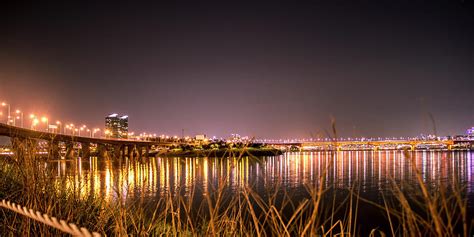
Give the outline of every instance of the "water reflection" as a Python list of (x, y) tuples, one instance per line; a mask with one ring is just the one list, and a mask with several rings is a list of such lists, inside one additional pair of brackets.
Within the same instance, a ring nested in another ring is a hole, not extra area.
[(249, 158), (151, 158), (144, 161), (131, 161), (127, 159), (113, 161), (109, 160), (101, 160), (96, 157), (79, 159), (72, 161), (60, 161), (47, 163), (48, 168), (59, 177), (65, 177), (60, 185), (69, 189), (84, 197), (91, 195), (100, 196), (109, 201), (118, 200), (155, 198), (168, 194), (189, 196), (194, 194), (207, 195), (222, 184), (228, 185), (233, 191), (248, 184), (258, 192), (262, 192), (269, 186), (279, 183), (282, 188), (296, 191), (304, 189), (305, 185), (341, 188), (348, 188), (357, 181), (362, 192), (372, 192), (387, 191), (393, 179), (395, 182), (416, 183), (416, 178), (413, 166), (420, 168), (423, 182), (433, 187), (457, 183), (465, 186), (469, 197), (473, 196), (473, 157), (471, 152), (444, 152), (434, 151), (410, 152), (408, 158), (401, 151), (343, 151), (339, 152), (291, 152), (275, 157)]

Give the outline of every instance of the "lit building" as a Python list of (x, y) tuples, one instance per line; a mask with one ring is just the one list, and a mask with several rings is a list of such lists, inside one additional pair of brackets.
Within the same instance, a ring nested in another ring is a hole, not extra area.
[(128, 136), (128, 115), (120, 116), (116, 113), (108, 115), (105, 119), (105, 136), (109, 138), (127, 138)]
[(467, 132), (466, 131), (467, 135), (472, 136), (474, 136), (474, 127), (471, 128), (466, 130), (468, 131)]
[(196, 135), (195, 138), (196, 141), (203, 141), (208, 137), (204, 134), (198, 134), (200, 135)]

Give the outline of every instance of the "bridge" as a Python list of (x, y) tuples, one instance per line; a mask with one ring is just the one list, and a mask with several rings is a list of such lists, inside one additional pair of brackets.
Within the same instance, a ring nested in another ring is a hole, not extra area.
[(279, 147), (290, 147), (292, 146), (304, 149), (307, 148), (318, 148), (322, 150), (341, 150), (345, 148), (352, 147), (365, 147), (369, 149), (377, 150), (381, 148), (386, 147), (393, 146), (391, 147), (404, 146), (413, 150), (417, 149), (416, 148), (424, 145), (427, 146), (435, 145), (440, 146), (445, 146), (449, 150), (451, 150), (455, 144), (460, 143), (460, 141), (448, 140), (390, 140), (364, 141), (356, 140), (358, 141), (348, 140), (341, 141), (339, 140), (331, 140), (327, 141), (316, 141), (294, 142), (271, 142), (266, 144)]
[(130, 157), (135, 156), (139, 157), (144, 156), (148, 156), (151, 146), (169, 146), (175, 144), (171, 142), (157, 141), (150, 141), (123, 139), (103, 138), (98, 138), (70, 135), (33, 130), (0, 123), (0, 136), (10, 137), (13, 149), (18, 152), (26, 152), (27, 149), (33, 149), (37, 150), (39, 141), (43, 141), (47, 143), (48, 156), (52, 158), (56, 158), (60, 157), (60, 148), (59, 144), (63, 143), (66, 148), (65, 157), (70, 158), (75, 156), (75, 150), (79, 151), (84, 158), (91, 154), (91, 147), (97, 147), (98, 155), (105, 156), (110, 153), (116, 156), (126, 156)]
[[(176, 145), (176, 142), (164, 141), (149, 141), (125, 139), (99, 138), (79, 136), (39, 131), (18, 127), (0, 123), (0, 136), (10, 137), (12, 142), (13, 149), (18, 152), (23, 152), (25, 155), (27, 149), (38, 149), (38, 141), (45, 141), (49, 158), (56, 158), (60, 157), (60, 142), (66, 148), (65, 157), (70, 158), (80, 154), (83, 158), (91, 155), (91, 148), (95, 148), (95, 152), (102, 157), (111, 154), (117, 157), (123, 156), (132, 157), (137, 157), (148, 156), (152, 147), (163, 147)], [(387, 147), (396, 147), (400, 146), (404, 149), (409, 149), (414, 150), (420, 146), (442, 146), (449, 150), (458, 145), (467, 143), (467, 148), (473, 149), (474, 141), (438, 140), (394, 140), (368, 140), (364, 141), (356, 140), (342, 140), (314, 141), (270, 142), (265, 144), (277, 147), (295, 147), (303, 149), (330, 150), (359, 149), (370, 149), (374, 150), (383, 149)]]

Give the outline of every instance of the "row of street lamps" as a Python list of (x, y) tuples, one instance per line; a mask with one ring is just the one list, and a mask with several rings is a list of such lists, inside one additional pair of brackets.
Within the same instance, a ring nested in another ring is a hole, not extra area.
[[(45, 123), (45, 131), (48, 132), (58, 133), (65, 134), (81, 136), (85, 133), (91, 137), (95, 137), (96, 133), (98, 133), (102, 130), (98, 128), (89, 129), (85, 124), (77, 128), (73, 123), (63, 125), (62, 121), (56, 121), (55, 124), (50, 124), (48, 117), (44, 116), (39, 117), (34, 114), (30, 114), (31, 125), (30, 128), (31, 130), (35, 130), (39, 127), (40, 123)], [(1, 106), (7, 108), (6, 124), (9, 125), (16, 126), (24, 128), (24, 113), (18, 109), (11, 113), (11, 105), (5, 102), (1, 102)], [(0, 121), (2, 121), (1, 117), (3, 117), (3, 111), (0, 110)], [(16, 124), (18, 120), (21, 124)]]
[[(35, 130), (40, 129), (41, 124), (45, 124), (44, 131), (53, 133), (82, 136), (86, 134), (90, 137), (96, 137), (96, 133), (100, 137), (101, 129), (97, 128), (89, 128), (85, 125), (77, 126), (72, 123), (64, 124), (60, 121), (56, 121), (55, 123), (51, 124), (49, 118), (45, 116), (38, 116), (34, 114), (29, 114), (30, 124), (30, 129)], [(1, 106), (7, 108), (7, 115), (6, 124), (9, 125), (16, 126), (24, 128), (24, 115), (23, 111), (17, 109), (11, 113), (11, 105), (6, 102), (2, 102)], [(155, 138), (157, 138), (156, 134), (150, 134), (145, 132), (135, 136), (134, 132), (129, 132), (127, 137), (132, 139), (145, 140)], [(103, 131), (103, 135), (107, 137), (112, 133), (107, 129)], [(1, 108), (0, 111), (0, 122), (2, 121), (3, 113)], [(175, 136), (173, 137), (175, 140), (179, 138)], [(169, 136), (166, 136), (166, 140), (170, 138)], [(17, 126), (17, 121), (21, 122)], [(165, 138), (163, 134), (160, 138)]]
[[(35, 130), (40, 129), (41, 124), (45, 124), (44, 131), (49, 132), (71, 135), (75, 135), (80, 136), (87, 135), (92, 138), (95, 137), (100, 136), (101, 129), (97, 128), (89, 128), (85, 125), (77, 126), (72, 123), (68, 123), (64, 124), (60, 121), (50, 124), (49, 118), (45, 116), (38, 116), (34, 114), (29, 114), (30, 124), (30, 129)], [(6, 102), (2, 102), (1, 106), (7, 108), (6, 125), (18, 126), (24, 128), (24, 113), (19, 110), (15, 110), (13, 114), (11, 112), (11, 105)], [(143, 133), (136, 137), (139, 139), (144, 139), (154, 137), (156, 137), (156, 134), (150, 135), (152, 134)], [(112, 133), (106, 129), (103, 133), (106, 137)], [(2, 118), (3, 114), (2, 109), (0, 109), (0, 123), (3, 119)], [(134, 136), (134, 132), (132, 132), (127, 134), (129, 138)], [(20, 124), (15, 123), (19, 120)]]

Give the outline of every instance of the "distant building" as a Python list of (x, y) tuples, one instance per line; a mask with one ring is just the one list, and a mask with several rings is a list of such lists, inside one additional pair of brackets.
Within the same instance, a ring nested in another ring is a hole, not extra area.
[(467, 135), (472, 136), (474, 136), (474, 127), (467, 129), (467, 133), (466, 131)]
[(120, 116), (119, 115), (115, 113), (108, 115), (105, 119), (105, 133), (106, 137), (111, 138), (127, 138), (128, 136), (128, 115)]
[(203, 141), (208, 137), (204, 134), (198, 134), (200, 135), (196, 135), (195, 138), (196, 141)]

